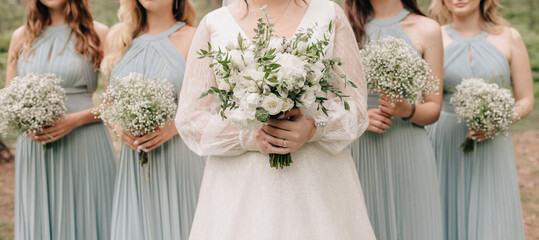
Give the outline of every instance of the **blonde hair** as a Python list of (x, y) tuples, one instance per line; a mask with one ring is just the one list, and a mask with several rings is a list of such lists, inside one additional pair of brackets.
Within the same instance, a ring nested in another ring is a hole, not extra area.
[[(107, 37), (107, 51), (101, 65), (101, 69), (105, 76), (109, 76), (113, 67), (123, 56), (131, 44), (133, 39), (138, 36), (146, 25), (146, 12), (143, 6), (136, 0), (120, 0), (120, 6), (118, 12), (118, 16), (119, 22), (112, 27), (110, 32)], [(193, 26), (196, 18), (196, 12), (190, 0), (173, 0), (173, 5), (177, 1), (179, 2), (178, 9), (173, 8), (173, 14), (176, 20), (184, 22), (189, 26)]]
[[(498, 10), (498, 8), (502, 8), (502, 5), (496, 0), (481, 0), (480, 3), (479, 9), (481, 17), (485, 24), (483, 25), (484, 30), (491, 32), (496, 32), (500, 30), (503, 26), (509, 26), (509, 24), (502, 16)], [(448, 8), (445, 4), (444, 0), (433, 0), (429, 8), (429, 12), (432, 18), (436, 20), (442, 25), (444, 25), (452, 22), (453, 18), (452, 14)]]

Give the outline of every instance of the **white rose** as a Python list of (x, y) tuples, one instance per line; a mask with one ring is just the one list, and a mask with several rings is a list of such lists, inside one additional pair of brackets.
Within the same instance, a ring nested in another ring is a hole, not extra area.
[(229, 52), (230, 60), (231, 63), (233, 67), (235, 67), (241, 70), (246, 66), (243, 59), (242, 58), (243, 53), (239, 50), (233, 50)]
[(265, 73), (261, 70), (263, 69), (258, 69), (257, 66), (251, 65), (250, 65), (246, 68), (240, 73), (242, 77), (246, 77), (251, 79), (256, 82), (258, 82), (263, 81), (263, 80)]
[(247, 107), (251, 109), (255, 109), (259, 106), (260, 102), (260, 95), (256, 93), (249, 93), (245, 98), (245, 103)]
[(298, 75), (305, 76), (306, 72), (304, 68), (305, 62), (304, 62), (298, 57), (291, 54), (283, 53), (285, 54), (277, 54), (276, 58), (276, 62), (280, 64), (281, 66), (279, 69), (278, 75), (280, 79), (287, 79), (293, 78)]
[(312, 90), (308, 90), (302, 94), (299, 99), (300, 102), (307, 108), (308, 108), (315, 102), (316, 98), (316, 96), (315, 91)]
[(283, 38), (274, 38), (270, 40), (268, 48), (271, 49), (275, 49), (276, 51), (276, 53), (280, 53), (284, 52), (284, 48), (283, 44), (286, 40)]
[(284, 101), (282, 112), (285, 112), (291, 110), (294, 106), (294, 101), (288, 98), (285, 98)]
[(243, 51), (243, 60), (244, 66), (248, 66), (256, 62), (255, 55), (255, 53), (251, 50), (248, 49)]
[(270, 93), (267, 97), (266, 95), (264, 99), (262, 102), (262, 106), (269, 114), (273, 116), (278, 114), (282, 111), (284, 103), (283, 100), (276, 95), (272, 93)]
[(228, 42), (228, 43), (225, 48), (230, 51), (231, 50), (235, 50), (239, 48), (236, 42), (235, 41), (232, 41)]

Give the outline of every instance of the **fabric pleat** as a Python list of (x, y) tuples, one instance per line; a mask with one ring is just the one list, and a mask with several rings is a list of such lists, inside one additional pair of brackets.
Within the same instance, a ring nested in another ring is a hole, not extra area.
[[(188, 239), (197, 204), (200, 187), (205, 164), (205, 159), (192, 152), (185, 144), (179, 134), (150, 152), (149, 162), (145, 166), (140, 166), (137, 152), (122, 144), (118, 175), (116, 181), (112, 217), (112, 228), (111, 239), (123, 240)], [(161, 78), (173, 84), (178, 94), (182, 83), (185, 66), (185, 59), (171, 42), (169, 36), (183, 26), (183, 22), (178, 22), (165, 32), (154, 35), (144, 34), (134, 39), (131, 46), (120, 61), (115, 66), (112, 71), (112, 77), (124, 77), (133, 72), (139, 73), (151, 78)]]
[[(442, 221), (440, 201), (440, 197), (437, 193), (438, 189), (434, 152), (425, 129), (401, 118), (393, 118), (389, 129), (383, 134), (367, 132), (350, 146), (363, 190), (370, 220), (378, 240), (426, 240), (441, 239), (442, 233)], [(408, 16), (409, 12), (405, 9), (393, 17), (385, 20), (377, 19), (371, 19), (366, 26), (367, 35), (366, 40), (371, 41), (390, 36), (403, 39), (418, 52), (418, 50), (406, 34), (400, 24), (401, 20)], [(377, 94), (369, 94), (368, 102), (369, 108), (377, 108), (379, 98)]]
[(474, 151), (466, 154), (459, 147), (466, 138), (468, 130), (464, 122), (459, 122), (452, 105), (449, 101), (457, 85), (465, 78), (482, 78), (506, 87), (510, 85), (510, 68), (508, 62), (499, 50), (487, 40), (488, 33), (483, 32), (474, 37), (465, 37), (458, 35), (449, 25), (444, 27), (445, 31), (454, 39), (444, 50), (444, 101), (442, 111), (438, 122), (427, 127), (436, 155), (443, 210), (445, 240), (524, 240), (524, 233), (518, 184), (513, 145), (511, 136), (502, 133), (491, 139), (481, 142), (474, 142)]

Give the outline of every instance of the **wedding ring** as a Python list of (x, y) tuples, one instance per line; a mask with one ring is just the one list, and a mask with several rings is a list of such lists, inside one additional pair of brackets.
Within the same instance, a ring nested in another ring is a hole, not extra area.
[(283, 138), (283, 143), (282, 147), (285, 148), (287, 147), (286, 142), (285, 138), (284, 140)]

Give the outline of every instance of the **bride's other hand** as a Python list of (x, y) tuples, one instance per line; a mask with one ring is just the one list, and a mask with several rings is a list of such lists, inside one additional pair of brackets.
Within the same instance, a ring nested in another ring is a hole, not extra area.
[(312, 118), (307, 119), (300, 109), (293, 109), (288, 112), (280, 119), (269, 119), (266, 125), (265, 125), (254, 133), (257, 145), (262, 153), (270, 153), (285, 154), (297, 151), (300, 148), (314, 136), (316, 132), (316, 127)]
[(367, 128), (367, 131), (369, 131), (382, 134), (383, 133), (390, 128), (391, 123), (392, 125), (391, 115), (383, 112), (383, 111), (377, 108), (373, 108), (373, 109), (368, 110), (369, 124)]

